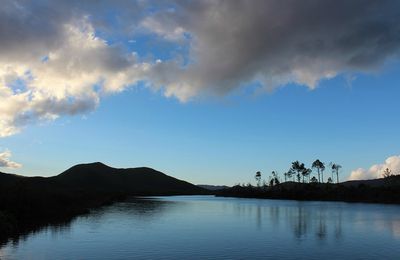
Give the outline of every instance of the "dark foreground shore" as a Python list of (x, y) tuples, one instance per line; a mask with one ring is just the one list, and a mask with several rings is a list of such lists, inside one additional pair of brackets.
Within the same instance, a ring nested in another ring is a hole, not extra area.
[(50, 225), (62, 225), (69, 222), (77, 216), (88, 213), (91, 209), (99, 207), (125, 199), (125, 194), (113, 193), (95, 193), (82, 191), (70, 192), (27, 191), (20, 193), (8, 190), (7, 194), (1, 194), (0, 197), (2, 207), (0, 211), (0, 244), (7, 242), (9, 239), (16, 240), (23, 235)]

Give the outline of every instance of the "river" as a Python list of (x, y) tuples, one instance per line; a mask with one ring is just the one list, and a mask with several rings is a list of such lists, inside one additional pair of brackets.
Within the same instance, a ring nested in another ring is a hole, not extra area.
[(301, 201), (224, 198), (209, 196), (172, 196), (162, 197), (132, 198), (128, 200), (94, 210), (90, 214), (78, 217), (63, 225), (50, 226), (25, 236), (16, 241), (6, 243), (0, 247), (0, 259), (161, 259), (400, 259), (400, 206), (373, 204), (334, 202), (309, 202)]

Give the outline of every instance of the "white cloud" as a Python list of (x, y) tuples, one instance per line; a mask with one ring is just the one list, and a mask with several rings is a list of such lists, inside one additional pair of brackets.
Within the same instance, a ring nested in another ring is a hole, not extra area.
[(0, 167), (13, 168), (18, 168), (22, 167), (22, 165), (18, 163), (14, 162), (10, 160), (11, 154), (12, 153), (8, 150), (4, 151), (5, 152), (0, 153)]
[[(95, 31), (91, 24), (84, 17), (81, 20), (76, 20), (61, 25), (58, 32), (57, 45), (50, 45), (43, 49), (31, 50), (40, 53), (35, 56), (23, 55), (17, 56), (16, 60), (7, 56), (7, 54), (0, 56), (0, 137), (12, 135), (20, 131), (24, 125), (40, 120), (52, 120), (63, 115), (74, 115), (94, 110), (99, 103), (101, 95), (123, 91), (128, 86), (144, 78), (143, 73), (147, 70), (148, 64), (136, 62), (136, 56), (132, 54), (124, 54), (120, 48), (107, 45), (103, 39), (95, 36)], [(16, 55), (11, 53), (9, 56)]]
[(387, 158), (384, 163), (380, 164), (377, 164), (373, 165), (368, 169), (359, 168), (352, 171), (350, 175), (349, 180), (360, 180), (369, 179), (382, 178), (383, 173), (386, 168), (390, 169), (393, 175), (394, 174), (400, 174), (400, 155), (396, 155)]

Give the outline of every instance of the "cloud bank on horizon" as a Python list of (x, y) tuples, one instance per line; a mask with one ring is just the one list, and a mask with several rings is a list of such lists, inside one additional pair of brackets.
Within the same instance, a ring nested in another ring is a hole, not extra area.
[[(376, 71), (388, 60), (398, 58), (400, 47), (400, 2), (395, 0), (374, 1), (370, 0), (339, 1), (335, 0), (315, 1), (311, 0), (225, 1), (101, 1), (42, 1), (4, 0), (0, 9), (0, 138), (16, 134), (28, 124), (55, 119), (61, 116), (82, 114), (95, 110), (104, 95), (120, 92), (141, 82), (150, 88), (161, 91), (166, 97), (175, 97), (184, 102), (199, 95), (223, 95), (255, 83), (260, 89), (271, 90), (293, 82), (314, 89), (319, 81), (347, 73), (367, 73)], [(156, 50), (130, 49), (130, 43), (147, 36), (152, 42), (176, 46), (162, 60)]]
[(372, 179), (381, 178), (383, 177), (383, 173), (386, 169), (390, 170), (392, 174), (400, 174), (400, 155), (389, 156), (383, 163), (373, 165), (368, 169), (359, 168), (352, 171), (349, 177), (349, 180), (359, 180)]

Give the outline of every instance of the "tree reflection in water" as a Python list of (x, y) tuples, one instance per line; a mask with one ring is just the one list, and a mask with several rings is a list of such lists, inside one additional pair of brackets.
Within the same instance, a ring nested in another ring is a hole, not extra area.
[(272, 203), (262, 203), (263, 199), (259, 202), (249, 203), (238, 203), (234, 204), (234, 211), (237, 216), (246, 218), (251, 217), (255, 217), (255, 222), (258, 229), (263, 230), (263, 223), (265, 224), (269, 222), (266, 226), (270, 226), (273, 228), (283, 228), (287, 225), (290, 226), (294, 236), (297, 240), (301, 240), (306, 237), (313, 234), (317, 240), (321, 241), (326, 240), (330, 234), (335, 239), (341, 239), (342, 235), (342, 208), (340, 205), (333, 208), (326, 205), (326, 202), (305, 202), (301, 201), (293, 203), (293, 200), (289, 203), (276, 201), (272, 201)]

